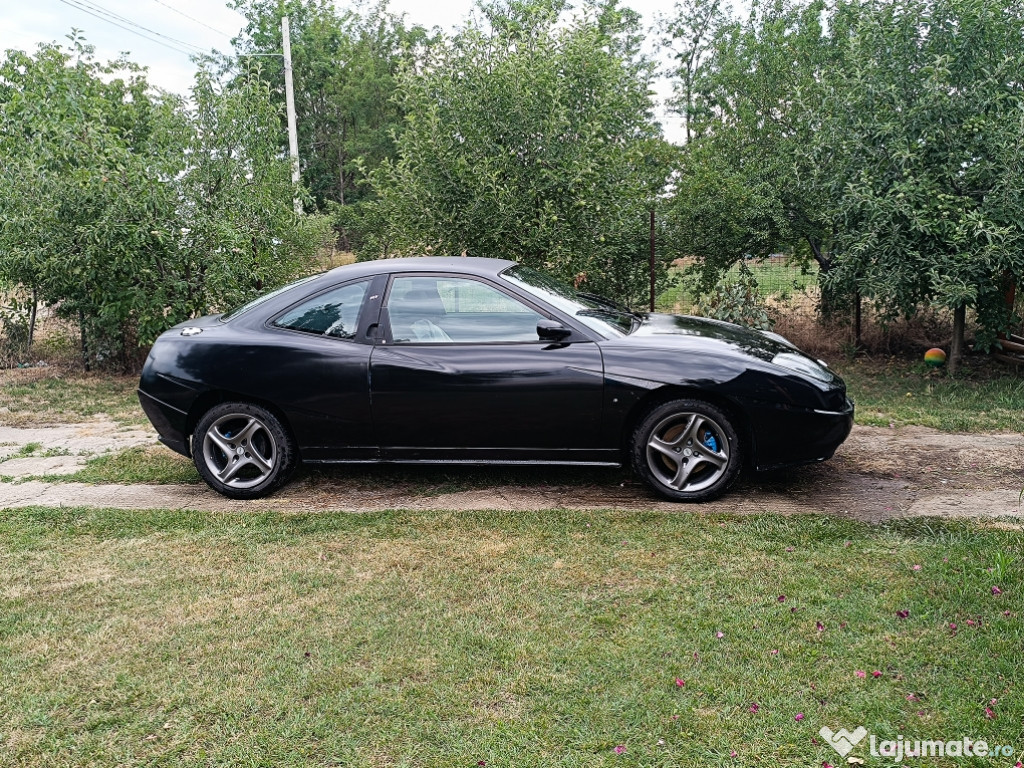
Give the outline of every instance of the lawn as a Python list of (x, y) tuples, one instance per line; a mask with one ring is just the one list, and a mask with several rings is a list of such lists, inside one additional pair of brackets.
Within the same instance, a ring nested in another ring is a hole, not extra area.
[[(690, 514), (592, 513), (388, 513), (368, 515), (305, 515), (31, 509), (6, 511), (0, 519), (0, 764), (26, 766), (317, 765), (378, 766), (817, 766), (844, 762), (818, 737), (818, 729), (863, 725), (880, 739), (972, 737), (1022, 748), (1021, 651), (1022, 532), (921, 520), (878, 527), (821, 517), (716, 517)], [(864, 743), (853, 752), (876, 766)], [(1011, 766), (1016, 758), (983, 763)]]
[(846, 381), (850, 395), (857, 404), (856, 423), (875, 426), (921, 425), (949, 432), (1024, 431), (1024, 379), (999, 363), (985, 359), (971, 359), (956, 378), (949, 377), (944, 370), (930, 370), (921, 362), (911, 362), (897, 357), (835, 362), (834, 366)]
[(60, 370), (42, 369), (16, 370), (0, 371), (0, 423), (7, 426), (24, 427), (83, 422), (102, 414), (125, 425), (148, 423), (140, 407), (136, 393), (139, 377), (96, 374), (68, 373)]

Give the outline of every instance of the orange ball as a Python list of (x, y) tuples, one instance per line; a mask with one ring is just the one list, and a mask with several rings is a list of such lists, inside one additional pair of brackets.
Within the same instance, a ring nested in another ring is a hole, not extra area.
[(946, 360), (946, 353), (941, 348), (931, 348), (924, 353), (924, 360), (929, 366), (936, 367), (943, 365)]

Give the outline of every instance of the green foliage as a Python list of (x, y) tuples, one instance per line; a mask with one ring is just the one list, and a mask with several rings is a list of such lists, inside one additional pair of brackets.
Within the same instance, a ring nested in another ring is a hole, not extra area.
[(700, 315), (763, 330), (770, 330), (774, 324), (752, 271), (741, 263), (738, 277), (729, 276), (718, 282), (710, 292), (702, 296), (696, 308)]
[[(8, 304), (0, 304), (0, 368), (12, 367), (27, 360), (30, 350), (31, 306), (26, 306), (25, 291), (19, 287), (8, 287), (7, 296), (2, 297)], [(0, 290), (4, 289), (0, 282)]]
[[(392, 134), (402, 124), (403, 106), (392, 98), (399, 68), (410, 63), (432, 40), (422, 27), (406, 27), (401, 17), (387, 11), (386, 2), (379, 2), (363, 12), (349, 8), (342, 10), (326, 0), (303, 2), (299, 0), (240, 0), (228, 4), (246, 17), (248, 24), (234, 44), (241, 53), (277, 53), (281, 51), (281, 18), (289, 16), (301, 174), (317, 206), (323, 208), (330, 202), (350, 204), (365, 198), (368, 190), (364, 183), (366, 173), (395, 152)], [(258, 75), (272, 85), (278, 101), (284, 103), (283, 63), (277, 58), (268, 58)], [(284, 150), (286, 135), (282, 116), (281, 146)]]
[[(454, 36), (435, 43), (420, 68), (404, 70), (397, 90), (405, 115), (396, 161), (386, 160), (369, 176), (378, 198), (364, 214), (376, 224), (361, 250), (363, 256), (427, 253), (507, 257), (552, 270), (561, 277), (635, 304), (646, 295), (649, 213), (665, 183), (670, 148), (661, 141), (651, 115), (651, 64), (640, 55), (640, 17), (609, 2), (586, 3), (578, 15), (566, 16), (559, 1), (518, 1), (481, 6), (487, 25), (472, 20)], [(659, 278), (665, 279), (665, 255), (658, 264)]]
[(743, 22), (723, 14), (714, 0), (696, 0), (678, 7), (677, 16), (665, 26), (670, 42), (682, 48), (675, 76), (677, 109), (683, 109), (692, 138), (685, 147), (669, 212), (674, 238), (688, 255), (697, 257), (705, 273), (703, 282), (709, 286), (726, 270), (746, 255), (765, 256), (782, 251), (807, 253), (826, 272), (832, 265), (831, 230), (820, 190), (811, 183), (813, 167), (797, 153), (816, 131), (812, 114), (802, 121), (794, 118), (795, 102), (814, 98), (821, 71), (841, 61), (843, 29), (839, 15), (833, 15), (827, 30), (822, 24), (825, 2), (756, 4)]
[(860, 292), (887, 315), (911, 314), (924, 303), (974, 306), (988, 342), (1011, 321), (1003, 293), (1024, 278), (1024, 100), (1019, 73), (1024, 70), (1024, 12), (1020, 5), (986, 0), (900, 0), (884, 3), (848, 0), (757, 3), (743, 22), (722, 15), (715, 0), (694, 0), (681, 7), (665, 30), (681, 50), (676, 76), (679, 104), (694, 138), (686, 146), (668, 218), (676, 240), (701, 261), (706, 285), (746, 254), (762, 255), (780, 250), (815, 258), (821, 268), (823, 296), (833, 307), (844, 297)]
[(841, 258), (829, 281), (835, 285), (854, 286), (891, 314), (910, 314), (923, 302), (953, 308), (963, 304), (974, 307), (988, 342), (1011, 321), (1003, 293), (1024, 278), (1024, 102), (1019, 76), (1024, 69), (1024, 10), (1018, 5), (982, 0), (902, 0), (898, 3), (854, 5), (856, 23), (851, 32), (846, 66), (826, 77), (823, 110), (829, 117), (804, 153), (813, 162), (830, 161), (831, 171), (824, 180), (835, 203), (834, 219)]
[(329, 222), (322, 217), (297, 217), (293, 210), (290, 166), (278, 150), (280, 104), (260, 77), (245, 78), (223, 89), (207, 69), (200, 69), (192, 93), (193, 107), (182, 113), (167, 142), (183, 155), (173, 170), (178, 198), (185, 202), (176, 211), (173, 230), (166, 228), (163, 234), (177, 240), (175, 298), (188, 316), (236, 305), (307, 270), (319, 247), (328, 236)]
[(83, 363), (124, 368), (133, 366), (156, 335), (170, 325), (287, 280), (307, 262), (326, 233), (326, 221), (297, 219), (291, 209), (293, 193), (287, 163), (277, 153), (278, 114), (267, 88), (254, 77), (229, 90), (220, 88), (206, 67), (198, 73), (190, 105), (173, 96), (156, 96), (136, 66), (122, 59), (103, 66), (93, 58), (93, 50), (74, 34), (70, 50), (44, 44), (34, 56), (10, 50), (0, 69), (0, 283), (22, 287), (62, 316), (79, 323)]

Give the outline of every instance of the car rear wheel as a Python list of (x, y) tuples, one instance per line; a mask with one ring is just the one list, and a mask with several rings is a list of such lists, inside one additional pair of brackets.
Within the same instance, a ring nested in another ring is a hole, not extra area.
[(706, 402), (692, 399), (677, 399), (653, 408), (635, 429), (632, 440), (632, 457), (634, 470), (657, 494), (674, 501), (689, 502), (709, 501), (723, 494), (735, 480), (741, 466), (741, 450), (737, 434), (728, 416), (720, 409)]
[(277, 417), (263, 407), (248, 403), (220, 403), (205, 413), (196, 426), (192, 446), (193, 459), (197, 470), (210, 487), (225, 496), (236, 499), (260, 498), (271, 493), (285, 483), (294, 469), (296, 453), (292, 439)]

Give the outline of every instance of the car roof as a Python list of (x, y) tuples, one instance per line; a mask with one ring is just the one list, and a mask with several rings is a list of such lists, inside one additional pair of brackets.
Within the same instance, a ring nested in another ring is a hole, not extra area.
[(360, 262), (335, 268), (325, 274), (336, 276), (356, 276), (400, 272), (445, 272), (449, 271), (488, 276), (494, 276), (509, 267), (514, 266), (517, 262), (511, 260), (475, 257), (421, 257), (385, 258)]

